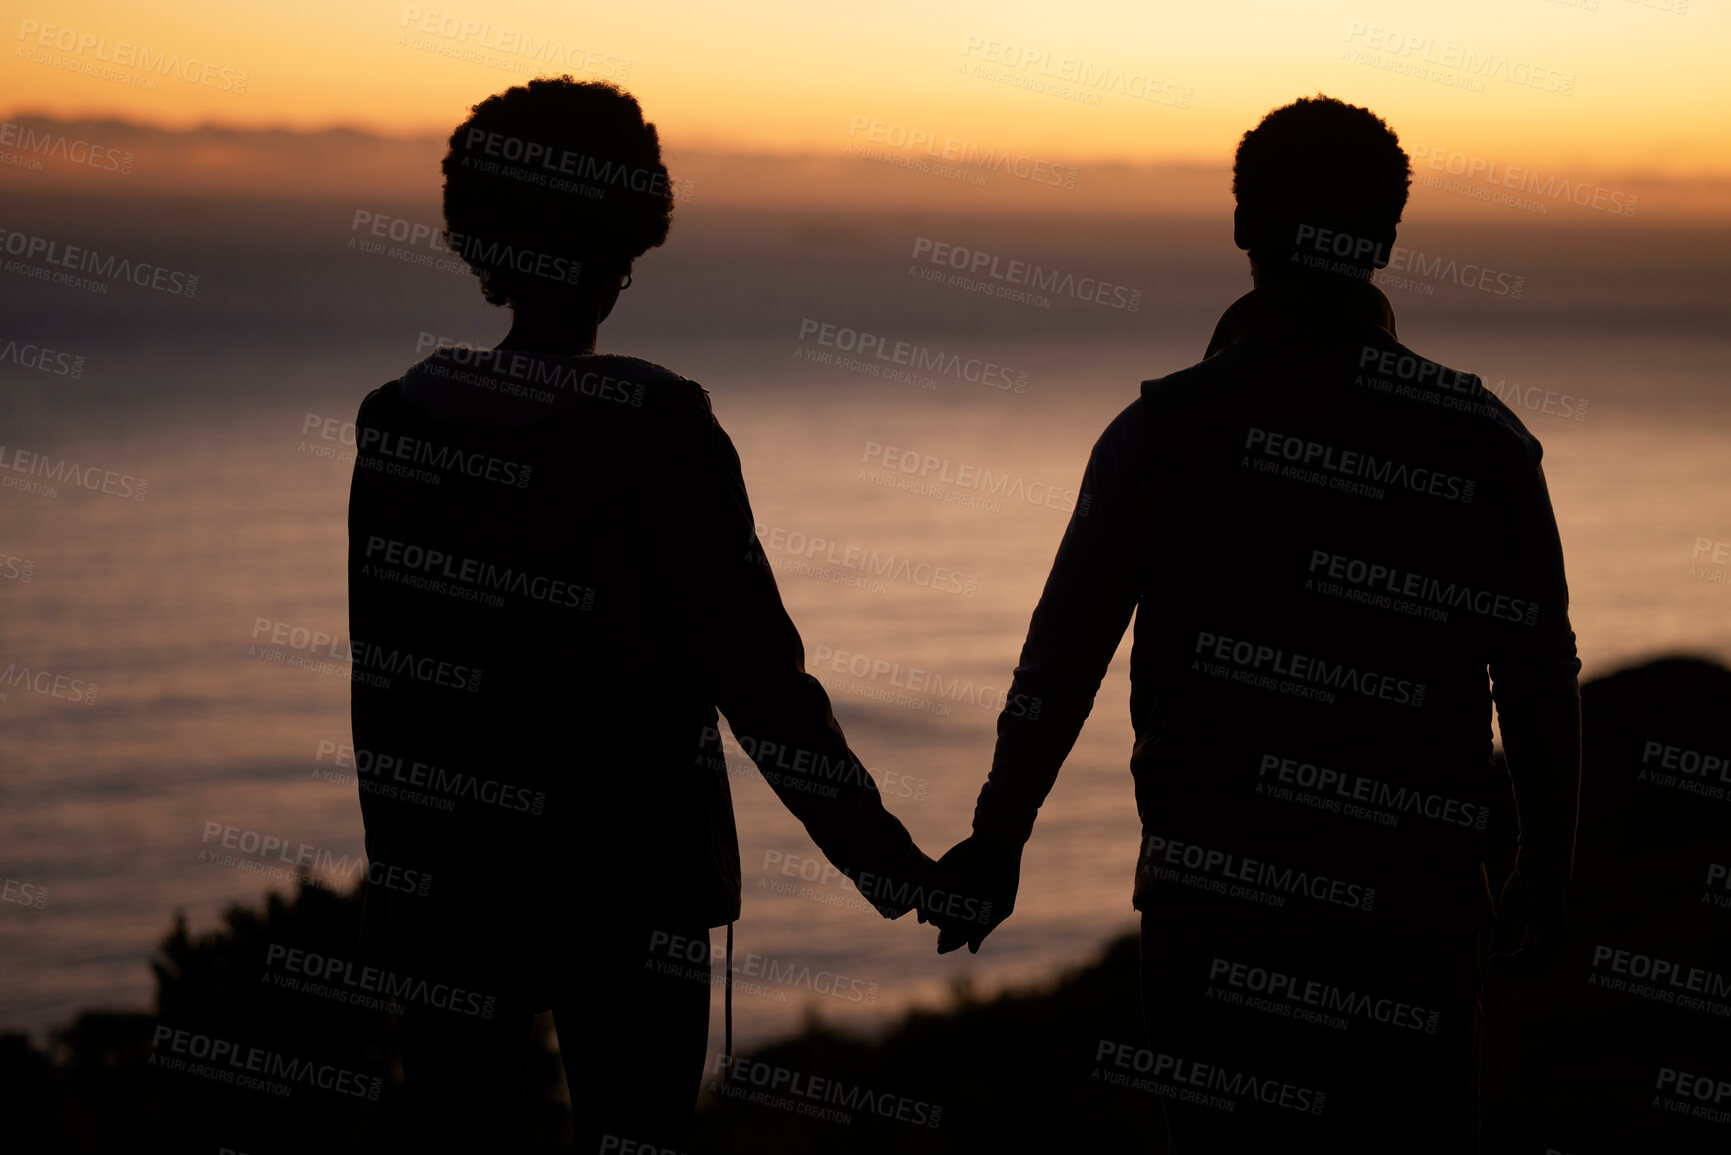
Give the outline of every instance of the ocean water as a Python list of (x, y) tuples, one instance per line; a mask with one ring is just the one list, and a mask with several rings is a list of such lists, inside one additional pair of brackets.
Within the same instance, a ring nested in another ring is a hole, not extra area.
[[(415, 361), (433, 336), (491, 344), (507, 327), (466, 276), (434, 267), (435, 253), (365, 252), (353, 204), (12, 198), (10, 227), (199, 275), (193, 298), (120, 283), (104, 294), (0, 272), (0, 336), (83, 358), (78, 377), (0, 361), (0, 445), (24, 451), (147, 482), (142, 499), (61, 485), (56, 493), (0, 488), (0, 662), (64, 677), (58, 692), (0, 686), (0, 875), (47, 895), (41, 907), (0, 903), (0, 1027), (48, 1031), (84, 1007), (148, 1007), (150, 951), (180, 910), (196, 930), (284, 881), (199, 859), (213, 823), (358, 856), (362, 832), (354, 785), (325, 780), (330, 747), (348, 742), (346, 668), (327, 651), (293, 666), (253, 650), (277, 623), (344, 639), (347, 453), (339, 432), (364, 394)], [(1225, 221), (752, 213), (684, 208), (668, 245), (642, 260), (600, 347), (651, 358), (704, 383), (740, 451), (759, 523), (791, 546), (770, 551), (784, 596), (853, 745), (884, 783), (886, 801), (934, 856), (964, 835), (990, 757), (995, 714), (1093, 439), (1145, 379), (1197, 361), (1218, 315), (1249, 283)], [(1565, 548), (1585, 677), (1666, 652), (1731, 659), (1731, 588), (1711, 553), (1731, 538), (1731, 402), (1726, 389), (1729, 231), (1608, 220), (1571, 226), (1409, 226), (1402, 241), (1457, 270), (1389, 288), (1404, 341), (1485, 378), (1540, 437)], [(912, 1005), (941, 1003), (958, 980), (985, 988), (1047, 976), (1132, 924), (1130, 886), (1138, 829), (1130, 788), (1125, 645), (1028, 847), (1017, 911), (977, 955), (936, 956), (931, 928), (879, 919), (817, 862), (803, 831), (736, 752), (731, 758), (745, 874), (735, 1031), (746, 1044), (792, 1030), (810, 1013), (867, 1029)], [(1139, 294), (1135, 310), (1050, 294), (1049, 306), (985, 293), (926, 259), (939, 243), (1110, 283)], [(992, 363), (1019, 391), (944, 373), (928, 387), (837, 364), (823, 325)], [(857, 572), (798, 553), (814, 537), (959, 573), (962, 593), (915, 581), (850, 582)], [(1468, 287), (1467, 263), (1521, 278), (1519, 295)], [(366, 212), (436, 223), (435, 205), (407, 202)], [(920, 490), (900, 468), (910, 452), (933, 465)], [(1211, 565), (1259, 565), (1256, 541)], [(989, 470), (1001, 493), (963, 482)]]

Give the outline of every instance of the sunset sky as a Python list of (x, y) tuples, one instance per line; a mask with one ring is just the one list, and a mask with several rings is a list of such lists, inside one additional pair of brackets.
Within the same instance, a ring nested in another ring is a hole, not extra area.
[[(447, 132), (474, 100), (540, 72), (619, 80), (639, 96), (671, 147), (717, 151), (840, 154), (860, 119), (987, 147), (1012, 147), (1076, 162), (1221, 162), (1242, 132), (1269, 108), (1318, 90), (1377, 109), (1408, 139), (1499, 157), (1509, 162), (1690, 177), (1731, 172), (1723, 146), (1731, 92), (1731, 22), (1721, 5), (1692, 0), (1465, 0), (1426, 4), (1220, 0), (1202, 5), (1111, 0), (1037, 4), (1000, 0), (862, 0), (571, 4), (525, 0), (456, 0), (417, 5), (329, 0), (160, 0), (156, 3), (8, 2), (6, 67), (0, 78), (0, 111), (69, 117), (111, 116), (175, 127), (360, 127), (400, 136)], [(151, 66), (158, 56), (180, 60), (180, 72)]]

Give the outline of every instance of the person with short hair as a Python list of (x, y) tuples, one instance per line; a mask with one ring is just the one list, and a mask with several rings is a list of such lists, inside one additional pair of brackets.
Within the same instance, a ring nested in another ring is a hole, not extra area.
[[(1481, 962), (1489, 937), (1511, 972), (1538, 973), (1556, 947), (1572, 865), (1580, 763), (1579, 672), (1562, 553), (1535, 438), (1478, 377), (1433, 362), (1399, 342), (1393, 308), (1369, 278), (1390, 262), (1411, 174), (1396, 134), (1372, 112), (1319, 94), (1272, 111), (1240, 141), (1234, 169), (1234, 243), (1248, 252), (1253, 289), (1226, 309), (1199, 364), (1148, 382), (1098, 439), (1022, 651), (1008, 699), (1043, 701), (1038, 719), (1006, 709), (969, 836), (938, 864), (952, 889), (993, 904), (991, 925), (940, 924), (940, 952), (978, 945), (1014, 906), (1022, 849), (1133, 614), (1131, 767), (1143, 833), (1132, 902), (1142, 915), (1143, 1007), (1154, 1078), (1177, 1153), (1281, 1150), (1470, 1152), (1476, 1150)], [(1495, 918), (1483, 861), (1493, 815), (1513, 783), (1520, 851)], [(1489, 740), (1493, 694), (1509, 772), (1496, 774)]]

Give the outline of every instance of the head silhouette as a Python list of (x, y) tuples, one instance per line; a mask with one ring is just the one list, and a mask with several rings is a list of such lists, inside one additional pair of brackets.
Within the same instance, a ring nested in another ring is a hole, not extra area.
[(568, 302), (605, 299), (608, 307), (636, 258), (666, 240), (674, 202), (656, 131), (632, 96), (607, 82), (578, 82), (568, 75), (535, 79), (480, 101), (452, 134), (443, 164), (446, 240), (478, 276), (484, 297), (491, 304), (556, 308)]
[(1247, 252), (1258, 271), (1272, 275), (1293, 271), (1330, 273), (1362, 278), (1387, 265), (1410, 185), (1411, 167), (1395, 133), (1372, 111), (1319, 94), (1271, 111), (1240, 140), (1234, 163), (1235, 243)]

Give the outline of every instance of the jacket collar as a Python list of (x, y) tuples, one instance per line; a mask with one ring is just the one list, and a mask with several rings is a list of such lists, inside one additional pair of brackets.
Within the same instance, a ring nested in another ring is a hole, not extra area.
[(1395, 336), (1394, 310), (1385, 295), (1371, 282), (1330, 275), (1279, 280), (1257, 288), (1239, 298), (1220, 317), (1203, 359), (1229, 346), (1263, 334), (1316, 335), (1371, 326)]

